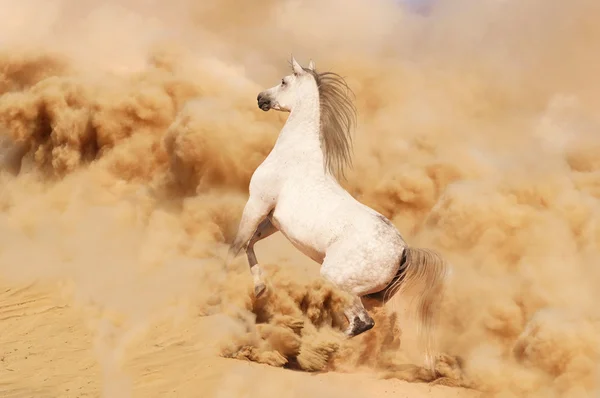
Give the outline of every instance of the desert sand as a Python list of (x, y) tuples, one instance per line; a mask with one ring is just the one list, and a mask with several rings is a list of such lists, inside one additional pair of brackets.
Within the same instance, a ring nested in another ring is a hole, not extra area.
[[(242, 2), (232, 0), (176, 1), (25, 0), (0, 2), (0, 46), (0, 397), (414, 397), (598, 397), (600, 370), (600, 154), (599, 4), (596, 0), (550, 2), (438, 0), (424, 13), (409, 12), (394, 0), (326, 0)], [(318, 70), (340, 72), (354, 91), (359, 120), (354, 137), (354, 164), (343, 184), (355, 197), (390, 218), (411, 245), (436, 249), (452, 266), (436, 332), (439, 354), (434, 374), (424, 369), (411, 320), (384, 307), (372, 307), (376, 328), (351, 340), (342, 339), (341, 293), (318, 278), (320, 269), (278, 234), (258, 243), (255, 251), (267, 274), (268, 295), (255, 301), (245, 256), (228, 265), (224, 259), (239, 222), (251, 174), (270, 150), (287, 115), (257, 109), (256, 94), (289, 73), (290, 54), (305, 65), (313, 58)]]

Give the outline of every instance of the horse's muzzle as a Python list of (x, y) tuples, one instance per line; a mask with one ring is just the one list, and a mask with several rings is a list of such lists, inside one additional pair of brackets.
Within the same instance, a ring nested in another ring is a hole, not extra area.
[(271, 108), (271, 100), (265, 96), (261, 94), (259, 94), (257, 98), (258, 106), (261, 110), (266, 111), (270, 110)]

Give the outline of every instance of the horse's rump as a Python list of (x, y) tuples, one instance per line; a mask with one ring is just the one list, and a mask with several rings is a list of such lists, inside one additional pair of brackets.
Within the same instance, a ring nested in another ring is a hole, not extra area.
[(404, 279), (406, 272), (406, 266), (408, 247), (403, 250), (399, 263), (400, 263), (399, 269), (396, 274), (388, 284), (388, 285), (381, 290), (377, 292), (366, 295), (366, 297), (376, 300), (384, 304), (393, 296), (394, 296), (394, 292), (398, 290), (400, 284)]

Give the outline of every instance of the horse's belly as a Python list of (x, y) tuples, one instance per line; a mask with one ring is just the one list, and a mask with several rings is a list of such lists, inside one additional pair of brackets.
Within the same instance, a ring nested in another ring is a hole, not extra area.
[(303, 220), (295, 214), (279, 211), (276, 209), (272, 217), (272, 222), (278, 229), (290, 242), (295, 247), (304, 254), (318, 263), (322, 263), (325, 255), (326, 246), (325, 244), (326, 238), (315, 225), (309, 225), (308, 220)]

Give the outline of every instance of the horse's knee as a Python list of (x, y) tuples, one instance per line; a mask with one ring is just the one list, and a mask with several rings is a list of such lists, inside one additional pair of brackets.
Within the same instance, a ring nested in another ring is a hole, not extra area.
[(323, 267), (320, 273), (321, 277), (329, 282), (339, 289), (357, 296), (362, 296), (369, 291), (369, 284), (353, 275), (345, 272)]

